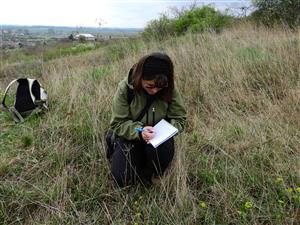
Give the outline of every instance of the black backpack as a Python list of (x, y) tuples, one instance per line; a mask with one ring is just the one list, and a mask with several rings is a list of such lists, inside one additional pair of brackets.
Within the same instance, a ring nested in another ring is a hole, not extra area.
[[(48, 96), (45, 90), (41, 86), (39, 82), (35, 79), (23, 78), (19, 78), (21, 79), (16, 79), (11, 82), (7, 87), (2, 101), (2, 106), (4, 110), (9, 111), (12, 115), (13, 119), (17, 122), (23, 122), (26, 117), (36, 112), (44, 110), (48, 110)], [(17, 82), (18, 84), (16, 92), (14, 99), (14, 106), (7, 106), (6, 102), (6, 98), (8, 94), (8, 92), (12, 85)]]

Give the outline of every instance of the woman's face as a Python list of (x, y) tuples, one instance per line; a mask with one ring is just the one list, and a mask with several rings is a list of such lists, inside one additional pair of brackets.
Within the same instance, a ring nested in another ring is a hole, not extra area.
[(143, 80), (142, 78), (142, 86), (146, 92), (150, 95), (154, 95), (158, 92), (164, 88), (159, 87), (156, 87), (155, 80)]

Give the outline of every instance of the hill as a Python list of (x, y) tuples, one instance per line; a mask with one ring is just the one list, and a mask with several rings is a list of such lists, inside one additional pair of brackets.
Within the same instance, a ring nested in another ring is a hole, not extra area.
[(79, 27), (57, 26), (44, 26), (40, 25), (40, 26), (36, 25), (30, 26), (14, 25), (10, 25), (0, 24), (1, 29), (11, 31), (24, 30), (22, 31), (27, 30), (28, 33), (33, 34), (38, 34), (42, 35), (49, 34), (49, 30), (53, 34), (57, 33), (58, 34), (69, 34), (73, 32), (80, 31), (78, 32), (85, 33), (83, 32), (98, 34), (96, 33), (107, 34), (136, 34), (142, 31), (143, 31), (143, 29), (137, 28), (125, 28), (103, 27)]
[[(280, 29), (270, 29), (244, 24), (219, 33), (207, 32), (171, 38), (163, 42), (135, 40), (116, 43), (78, 55), (64, 57), (44, 62), (39, 79), (50, 95), (50, 111), (41, 117), (33, 116), (22, 124), (15, 124), (5, 112), (0, 112), (0, 220), (5, 224), (21, 223), (27, 224), (296, 224), (300, 219), (300, 151), (300, 118), (299, 40), (297, 32)], [(185, 132), (176, 138), (176, 158), (167, 174), (160, 183), (148, 189), (140, 185), (123, 189), (116, 188), (110, 175), (109, 164), (105, 157), (104, 134), (109, 125), (111, 101), (118, 83), (125, 75), (130, 67), (142, 56), (153, 51), (163, 51), (169, 54), (175, 63), (176, 83), (182, 92), (188, 113), (188, 124)], [(19, 75), (15, 74), (8, 77), (0, 77), (2, 84)]]

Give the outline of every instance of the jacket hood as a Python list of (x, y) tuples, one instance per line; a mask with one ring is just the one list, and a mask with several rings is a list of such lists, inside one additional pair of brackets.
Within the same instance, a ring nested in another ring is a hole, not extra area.
[(133, 66), (128, 72), (127, 78), (125, 78), (126, 80), (126, 85), (131, 89), (133, 89), (132, 75), (133, 73)]

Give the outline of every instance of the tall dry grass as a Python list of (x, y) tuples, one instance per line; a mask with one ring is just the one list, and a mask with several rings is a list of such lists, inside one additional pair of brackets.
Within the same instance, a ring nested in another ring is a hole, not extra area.
[[(162, 43), (137, 41), (135, 49), (124, 43), (112, 48), (105, 48), (96, 53), (60, 59), (49, 62), (43, 68), (42, 82), (47, 88), (50, 98), (50, 111), (42, 117), (30, 118), (22, 128), (11, 125), (17, 131), (13, 135), (15, 142), (7, 146), (14, 149), (0, 167), (0, 219), (5, 224), (21, 223), (28, 224), (296, 224), (300, 219), (300, 132), (300, 113), (299, 40), (299, 33), (278, 29), (270, 30), (245, 24), (218, 34), (206, 33), (173, 38)], [(155, 51), (164, 51), (174, 60), (176, 75), (176, 84), (182, 92), (188, 115), (186, 131), (176, 138), (176, 156), (168, 172), (159, 184), (148, 189), (140, 185), (123, 189), (116, 188), (109, 171), (109, 164), (105, 158), (104, 134), (109, 125), (111, 101), (118, 83), (126, 74), (129, 68), (143, 55)], [(12, 122), (7, 118), (3, 121), (6, 125), (5, 133)], [(33, 139), (33, 144), (24, 145), (26, 139)]]

